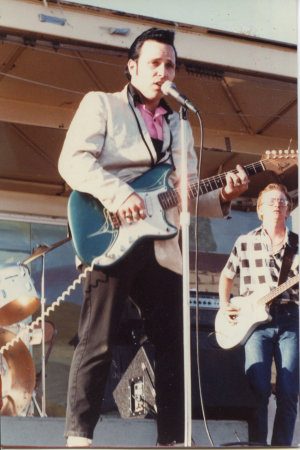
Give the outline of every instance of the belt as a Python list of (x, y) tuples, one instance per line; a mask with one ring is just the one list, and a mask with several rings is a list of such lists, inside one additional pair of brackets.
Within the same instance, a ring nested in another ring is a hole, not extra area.
[(280, 301), (275, 301), (270, 305), (273, 306), (278, 306), (295, 305), (297, 307), (299, 306), (299, 302), (294, 301), (290, 300), (282, 300)]

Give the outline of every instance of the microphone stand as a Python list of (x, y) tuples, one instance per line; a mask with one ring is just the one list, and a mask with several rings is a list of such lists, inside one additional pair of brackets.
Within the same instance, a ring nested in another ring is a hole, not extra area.
[(188, 184), (187, 161), (186, 135), (187, 125), (187, 110), (184, 106), (180, 106), (180, 113), (181, 143), (182, 148), (181, 161), (182, 170), (181, 177), (181, 207), (180, 222), (182, 230), (182, 244), (183, 266), (183, 328), (184, 360), (184, 428), (185, 426), (184, 443), (184, 447), (191, 447), (191, 443), (192, 439), (191, 432), (192, 419), (191, 414), (191, 365), (190, 318), (190, 305), (189, 292), (190, 288), (189, 275), (189, 237), (190, 215), (188, 211)]
[(42, 377), (42, 412), (41, 417), (47, 417), (46, 410), (46, 379), (45, 356), (45, 315), (44, 317), (46, 300), (45, 297), (45, 253), (42, 256), (42, 266), (41, 289), (41, 299), (42, 333), (42, 371), (41, 369)]

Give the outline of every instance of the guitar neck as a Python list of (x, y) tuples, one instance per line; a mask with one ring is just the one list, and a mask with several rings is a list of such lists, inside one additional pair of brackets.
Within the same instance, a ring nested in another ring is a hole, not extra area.
[(298, 274), (293, 277), (289, 279), (284, 283), (281, 284), (260, 299), (260, 300), (263, 304), (267, 304), (271, 302), (272, 300), (285, 291), (294, 285), (298, 282), (299, 282), (299, 274)]
[[(222, 187), (226, 185), (226, 177), (227, 173), (224, 173), (217, 175), (204, 179), (199, 182), (190, 184), (188, 188), (188, 195), (189, 199), (195, 198), (199, 195), (202, 195), (210, 192)], [(159, 199), (161, 204), (164, 209), (168, 209), (179, 204), (180, 202), (180, 194), (178, 189), (172, 189), (165, 192), (159, 194)], [(252, 163), (243, 167), (248, 177), (252, 176), (261, 172), (265, 170), (265, 168), (262, 161), (257, 161), (259, 162)], [(237, 173), (237, 168), (229, 172)]]

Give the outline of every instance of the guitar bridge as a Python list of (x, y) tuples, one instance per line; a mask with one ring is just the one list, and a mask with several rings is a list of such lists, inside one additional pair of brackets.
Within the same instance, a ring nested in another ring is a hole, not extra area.
[(108, 218), (110, 222), (113, 229), (117, 229), (120, 228), (121, 224), (119, 217), (117, 213), (112, 213), (108, 212)]

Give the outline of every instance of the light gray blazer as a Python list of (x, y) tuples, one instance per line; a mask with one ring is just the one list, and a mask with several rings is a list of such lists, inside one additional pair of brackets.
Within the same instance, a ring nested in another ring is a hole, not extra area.
[[(124, 201), (131, 195), (133, 189), (128, 183), (144, 173), (151, 168), (151, 161), (157, 162), (156, 152), (146, 126), (138, 108), (134, 106), (133, 100), (126, 87), (117, 93), (89, 92), (82, 100), (69, 127), (59, 160), (59, 172), (72, 189), (88, 193), (95, 197), (111, 212), (116, 212)], [(169, 183), (175, 187), (179, 186), (181, 173), (180, 134), (180, 123), (178, 114), (174, 112), (169, 116), (169, 124), (164, 118), (163, 123), (163, 151), (169, 147), (172, 133), (172, 155), (176, 170), (172, 172), (169, 178)], [(158, 262), (163, 266), (178, 273), (182, 272), (181, 252), (179, 247), (178, 236), (171, 239), (155, 241), (155, 254)], [(201, 216), (212, 217), (223, 217), (223, 212), (219, 202), (219, 189), (200, 197), (199, 209)], [(188, 152), (188, 166), (189, 182), (195, 181), (197, 163), (191, 127), (188, 123), (188, 129), (186, 135), (186, 145)], [(167, 211), (167, 220), (179, 229), (179, 209), (175, 207)], [(139, 130), (137, 119), (140, 126)]]

